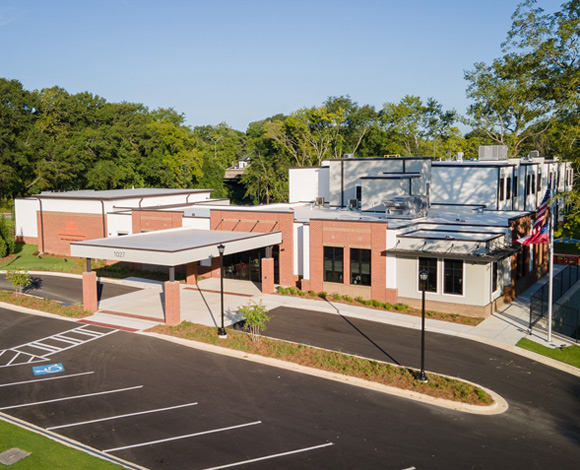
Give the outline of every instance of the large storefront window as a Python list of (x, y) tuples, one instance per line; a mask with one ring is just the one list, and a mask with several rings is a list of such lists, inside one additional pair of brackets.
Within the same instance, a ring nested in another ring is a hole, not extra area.
[(360, 249), (350, 248), (350, 270), (351, 274), (350, 279), (350, 284), (356, 285), (371, 286), (371, 250), (365, 249)]
[(339, 247), (324, 247), (324, 282), (330, 282), (343, 283), (343, 278), (344, 263), (343, 261), (344, 257), (343, 248)]
[(463, 260), (444, 260), (444, 293), (446, 294), (463, 295)]
[[(262, 282), (261, 273), (261, 259), (266, 256), (266, 248), (239, 253), (224, 256), (224, 278), (231, 279), (246, 280), (254, 282)], [(279, 284), (279, 245), (274, 245), (272, 251), (272, 256), (274, 259), (274, 283)]]
[[(426, 292), (437, 292), (437, 258), (419, 258), (419, 271), (426, 270), (429, 274), (426, 287)], [(418, 289), (421, 290), (420, 280), (419, 283)]]

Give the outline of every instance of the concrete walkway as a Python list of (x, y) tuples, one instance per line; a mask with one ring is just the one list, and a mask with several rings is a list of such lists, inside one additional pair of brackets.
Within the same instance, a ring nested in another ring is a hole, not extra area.
[[(304, 299), (299, 297), (262, 294), (257, 286), (250, 282), (224, 279), (224, 324), (228, 326), (242, 319), (238, 312), (240, 307), (251, 302), (261, 302), (270, 310), (280, 306), (285, 306), (353, 317), (410, 328), (421, 329), (421, 318), (400, 313), (383, 311), (328, 301)], [(543, 345), (554, 348), (569, 343), (560, 337), (553, 335), (552, 341), (548, 344), (546, 332), (534, 328), (533, 334), (529, 335), (529, 303), (531, 294), (549, 281), (547, 275), (515, 300), (476, 326), (471, 326), (430, 319), (426, 319), (426, 327), (427, 331), (460, 336), (499, 346), (514, 346), (521, 338), (526, 337)], [(99, 311), (86, 320), (138, 330), (142, 330), (163, 322), (163, 283), (135, 278), (115, 282), (138, 287), (142, 290), (99, 302)], [(197, 286), (181, 284), (181, 308), (182, 320), (210, 326), (219, 326), (221, 319), (220, 280), (215, 278), (201, 280)], [(558, 272), (562, 267), (557, 265), (554, 270)]]

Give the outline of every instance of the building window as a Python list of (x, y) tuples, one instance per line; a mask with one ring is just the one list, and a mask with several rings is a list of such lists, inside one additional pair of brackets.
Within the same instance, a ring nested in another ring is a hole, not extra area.
[(518, 178), (515, 174), (513, 180), (513, 196), (515, 199), (518, 195)]
[(511, 177), (509, 177), (507, 178), (506, 187), (506, 199), (509, 200), (511, 199), (511, 186), (512, 184)]
[(504, 186), (505, 182), (504, 178), (500, 178), (499, 185), (499, 201), (503, 201), (504, 199)]
[(530, 187), (531, 175), (527, 175), (526, 188), (526, 192), (525, 190), (526, 196), (528, 196), (530, 195)]
[(357, 200), (358, 204), (358, 207), (361, 207), (362, 195), (362, 186), (360, 185), (356, 185), (355, 188), (355, 196)]
[(498, 289), (498, 263), (493, 261), (492, 266), (492, 292), (496, 292)]
[(444, 294), (463, 295), (463, 260), (448, 260), (444, 260)]
[[(437, 292), (437, 258), (419, 258), (419, 271), (426, 270), (429, 274), (425, 290), (428, 292)], [(421, 290), (420, 279), (419, 282), (418, 290)]]
[(541, 182), (541, 174), (538, 174), (537, 183), (537, 191), (538, 193), (541, 192), (542, 185)]
[(358, 285), (371, 286), (371, 250), (367, 249), (360, 249), (350, 248), (350, 283), (354, 285)]
[(324, 282), (332, 282), (343, 283), (343, 248), (339, 247), (324, 247)]
[(536, 175), (532, 173), (531, 192), (533, 194), (535, 193), (536, 185)]

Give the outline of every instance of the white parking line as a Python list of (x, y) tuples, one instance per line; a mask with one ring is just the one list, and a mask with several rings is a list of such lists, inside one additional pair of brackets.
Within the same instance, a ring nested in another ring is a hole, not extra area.
[(144, 411), (121, 415), (112, 416), (110, 417), (92, 420), (67, 424), (45, 428), (48, 430), (54, 430), (68, 427), (72, 427), (77, 426), (99, 422), (128, 417), (146, 414), (164, 411), (176, 409), (189, 406), (193, 406), (199, 404), (197, 402), (185, 404), (169, 407), (151, 410)]
[(272, 459), (284, 456), (305, 452), (322, 448), (334, 445), (334, 443), (331, 442), (323, 444), (295, 450), (261, 457), (242, 461), (237, 462), (220, 466), (207, 468), (203, 470), (218, 470), (233, 467), (264, 460)]
[(215, 433), (256, 425), (262, 423), (260, 420), (255, 422), (247, 423), (228, 427), (194, 433), (186, 435), (177, 436), (169, 438), (141, 443), (120, 447), (104, 450), (101, 451), (106, 453), (129, 449), (139, 447), (172, 441), (182, 439)]
[(93, 374), (94, 370), (89, 372), (85, 372), (66, 375), (50, 377), (46, 378), (36, 379), (18, 382), (8, 383), (4, 384), (0, 384), (0, 388), (9, 386), (25, 384), (37, 382), (47, 381), (73, 377), (86, 375)]
[(101, 395), (126, 391), (143, 388), (143, 384), (139, 386), (137, 386), (120, 389), (99, 392), (88, 394), (78, 395), (43, 401), (9, 406), (0, 408), (0, 410), (5, 410), (24, 407), (56, 402), (69, 400), (88, 397)]

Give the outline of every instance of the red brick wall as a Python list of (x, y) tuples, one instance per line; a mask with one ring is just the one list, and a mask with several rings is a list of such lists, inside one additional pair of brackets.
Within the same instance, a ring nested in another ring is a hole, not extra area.
[(168, 281), (164, 283), (165, 314), (165, 322), (167, 325), (174, 326), (181, 323), (180, 314), (180, 283), (176, 281), (172, 282)]
[(93, 272), (84, 272), (82, 275), (82, 282), (83, 304), (83, 309), (90, 312), (96, 312), (98, 309), (97, 284), (97, 277), (96, 272), (92, 271)]
[(182, 227), (182, 222), (183, 212), (179, 211), (167, 211), (145, 210), (132, 210), (132, 231), (134, 235), (143, 232), (154, 231)]
[(198, 266), (198, 262), (191, 262), (193, 263), (188, 263), (186, 266), (186, 283), (192, 285), (193, 285), (197, 284)]
[(39, 233), (38, 242), (40, 252), (70, 256), (70, 243), (74, 241), (79, 241), (102, 238), (106, 235), (106, 228), (105, 223), (101, 214), (89, 214), (42, 211), (42, 225), (40, 219), (40, 211), (37, 211), (37, 221)]
[[(506, 293), (504, 300), (508, 303), (540, 279), (548, 270), (548, 243), (528, 246), (521, 246), (524, 256), (513, 255), (511, 258), (511, 285), (504, 289)], [(531, 215), (526, 215), (510, 221), (510, 226), (512, 230), (512, 239), (514, 243), (518, 239), (530, 234), (532, 225)], [(518, 273), (521, 268), (519, 260), (523, 260), (523, 266), (524, 276), (518, 279)], [(531, 272), (529, 268), (530, 253), (533, 249), (533, 266)]]
[(262, 274), (262, 293), (269, 294), (274, 293), (274, 258), (262, 258), (261, 262)]
[[(303, 288), (319, 292), (324, 290), (330, 293), (334, 292), (378, 300), (382, 302), (396, 302), (396, 290), (386, 289), (386, 256), (384, 252), (386, 248), (386, 232), (387, 224), (383, 222), (369, 222), (326, 220), (310, 220), (310, 282), (303, 282)], [(371, 286), (359, 286), (350, 284), (350, 248), (371, 249)], [(344, 267), (343, 284), (323, 282), (323, 246), (343, 247), (344, 257)]]
[(242, 232), (265, 233), (282, 231), (282, 243), (280, 244), (279, 263), (279, 276), (280, 284), (285, 285), (295, 285), (298, 279), (294, 274), (293, 244), (294, 234), (293, 230), (294, 214), (286, 212), (263, 212), (220, 210), (211, 210), (210, 221), (210, 226), (211, 230), (216, 230)]

